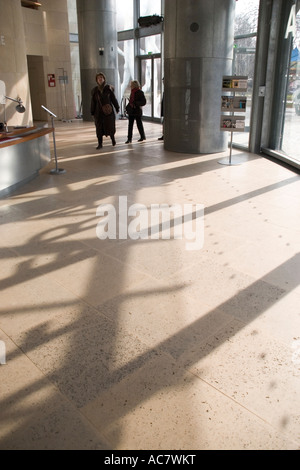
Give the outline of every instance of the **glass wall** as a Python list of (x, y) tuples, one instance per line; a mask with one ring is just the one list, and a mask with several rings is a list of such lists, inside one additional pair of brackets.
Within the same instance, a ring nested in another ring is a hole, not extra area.
[(121, 114), (124, 114), (124, 110), (126, 105), (125, 101), (126, 97), (129, 98), (130, 94), (130, 81), (134, 78), (135, 74), (134, 69), (135, 58), (134, 47), (134, 39), (130, 39), (125, 41), (118, 41), (118, 68), (120, 85), (121, 107)]
[(296, 14), (296, 22), (295, 35), (292, 39), (290, 51), (290, 56), (288, 72), (288, 76), (287, 93), (285, 105), (285, 111), (283, 132), (281, 146), (280, 150), (281, 150), (288, 156), (300, 163), (300, 6), (298, 1), (298, 6), (295, 12)]
[(134, 11), (133, 4), (134, 0), (116, 0), (117, 16), (117, 31), (129, 30), (134, 28)]
[(160, 57), (151, 56), (149, 57), (141, 59), (141, 84), (147, 100), (147, 104), (143, 109), (143, 113), (145, 117), (150, 117), (160, 119), (161, 115), (162, 84), (161, 75), (161, 61)]
[(68, 0), (68, 14), (69, 28), (70, 50), (71, 56), (72, 78), (71, 83), (72, 83), (76, 115), (77, 119), (82, 117), (82, 108), (81, 103), (82, 99), (81, 94), (80, 66), (78, 35), (77, 12), (76, 5), (76, 1), (72, 0)]
[(259, 6), (259, 0), (238, 0), (236, 3), (235, 28), (235, 33), (233, 57), (233, 74), (248, 77), (248, 91), (244, 94), (247, 98), (245, 121), (245, 132), (234, 132), (233, 139), (233, 143), (244, 146), (248, 148), (249, 143), (250, 123), (252, 106), (252, 90), (255, 67), (255, 56), (258, 18)]
[(117, 0), (118, 55), (118, 63), (120, 86), (121, 105), (123, 109), (130, 95), (130, 81), (136, 78), (140, 82), (147, 99), (147, 103), (143, 110), (144, 117), (148, 118), (152, 120), (160, 119), (160, 106), (162, 94), (162, 66), (161, 62), (162, 42), (162, 25), (158, 24), (150, 27), (139, 27), (138, 19), (141, 17), (154, 16), (152, 15), (162, 16), (162, 0)]
[(142, 55), (156, 54), (161, 53), (161, 35), (155, 34), (157, 35), (146, 36), (148, 37), (142, 37), (139, 41), (139, 50), (140, 50), (139, 54)]
[(160, 17), (161, 13), (161, 0), (140, 0), (140, 16), (159, 15)]

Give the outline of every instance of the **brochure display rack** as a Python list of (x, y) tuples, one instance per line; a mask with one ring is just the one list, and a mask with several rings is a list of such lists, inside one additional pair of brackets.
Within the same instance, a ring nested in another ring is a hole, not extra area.
[(220, 123), (220, 131), (227, 131), (231, 132), (230, 149), (229, 161), (219, 161), (219, 163), (232, 165), (233, 164), (238, 164), (241, 162), (232, 162), (232, 148), (233, 132), (243, 132), (245, 129), (245, 115), (241, 114), (234, 114), (237, 113), (246, 113), (246, 108), (247, 100), (246, 96), (240, 95), (238, 94), (247, 92), (248, 80), (248, 76), (223, 76), (222, 87), (222, 93), (228, 93), (221, 96), (221, 112), (226, 114), (221, 114)]

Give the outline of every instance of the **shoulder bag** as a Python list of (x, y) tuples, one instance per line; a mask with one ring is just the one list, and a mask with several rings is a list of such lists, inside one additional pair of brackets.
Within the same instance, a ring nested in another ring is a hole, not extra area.
[(105, 104), (103, 105), (102, 106), (102, 110), (105, 116), (106, 115), (110, 115), (112, 112), (112, 106), (109, 104)]
[(107, 116), (108, 115), (109, 115), (113, 112), (113, 108), (112, 108), (111, 104), (108, 103), (103, 105), (100, 98), (99, 91), (97, 94), (97, 97), (99, 101), (99, 103), (102, 109), (103, 114)]
[(128, 103), (126, 106), (126, 113), (129, 117), (130, 116), (134, 114), (134, 108)]

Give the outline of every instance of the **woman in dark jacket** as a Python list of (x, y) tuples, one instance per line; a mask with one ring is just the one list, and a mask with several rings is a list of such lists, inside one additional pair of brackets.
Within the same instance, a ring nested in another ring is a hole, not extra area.
[(127, 106), (129, 107), (128, 118), (128, 134), (126, 144), (131, 143), (132, 141), (132, 137), (134, 121), (135, 119), (140, 135), (140, 139), (137, 141), (140, 142), (146, 140), (142, 119), (142, 109), (141, 107), (145, 105), (146, 101), (144, 93), (141, 89), (139, 82), (136, 79), (131, 82), (131, 92), (129, 102)]
[[(115, 124), (115, 114), (112, 105), (118, 114), (119, 110), (119, 105), (114, 93), (113, 89), (110, 85), (106, 84), (106, 76), (101, 72), (96, 75), (97, 86), (92, 89), (91, 96), (92, 94), (91, 103), (91, 113), (94, 117), (98, 142), (97, 150), (98, 149), (102, 148), (103, 136), (110, 136), (113, 146), (116, 145), (115, 136), (116, 129)], [(103, 105), (111, 105), (111, 112), (108, 114), (103, 113)]]

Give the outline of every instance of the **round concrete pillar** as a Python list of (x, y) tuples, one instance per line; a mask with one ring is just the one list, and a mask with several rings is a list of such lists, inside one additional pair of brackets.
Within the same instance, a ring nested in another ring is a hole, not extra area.
[(164, 43), (165, 68), (164, 73), (164, 98), (165, 102), (164, 121), (164, 145), (167, 150), (185, 153), (214, 153), (226, 150), (228, 143), (228, 133), (220, 130), (222, 76), (232, 74), (235, 0), (215, 0), (211, 1), (203, 0), (165, 0)]
[(118, 82), (117, 63), (117, 41), (116, 18), (116, 0), (77, 0), (78, 31), (79, 39), (80, 66), (82, 98), (82, 111), (84, 120), (92, 120), (90, 113), (91, 90), (96, 84), (95, 79), (96, 73), (101, 72), (105, 74), (108, 83), (114, 86), (116, 90)]

